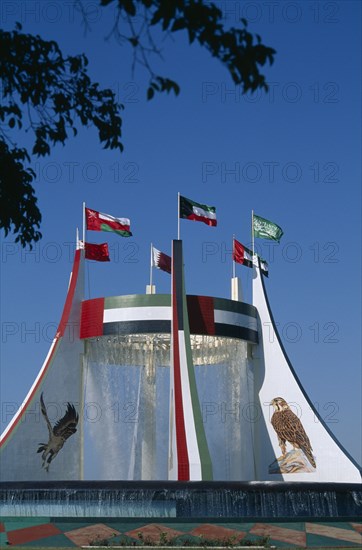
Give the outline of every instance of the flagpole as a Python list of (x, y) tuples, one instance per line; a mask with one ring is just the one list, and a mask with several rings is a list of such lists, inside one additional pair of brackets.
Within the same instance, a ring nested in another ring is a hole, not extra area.
[(253, 258), (252, 260), (254, 266), (254, 210), (252, 210), (252, 254)]
[(232, 277), (235, 278), (235, 268), (234, 251), (234, 244), (235, 236), (233, 233), (233, 237), (232, 252), (233, 268), (232, 273)]
[(83, 229), (82, 234), (84, 246), (85, 246), (85, 233), (86, 229), (85, 216), (85, 211), (86, 205), (85, 207), (85, 202), (83, 202)]
[(153, 247), (152, 242), (151, 244), (150, 261), (150, 288), (152, 293), (152, 283), (153, 261), (152, 249)]
[(76, 249), (77, 251), (80, 247), (79, 236), (79, 229), (77, 226), (76, 231)]
[(178, 240), (180, 240), (180, 192), (178, 192), (178, 234), (177, 232), (178, 236)]

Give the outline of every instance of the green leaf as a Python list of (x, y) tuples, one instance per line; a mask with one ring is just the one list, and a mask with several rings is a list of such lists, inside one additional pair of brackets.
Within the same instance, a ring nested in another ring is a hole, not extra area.
[(151, 86), (150, 86), (147, 91), (147, 99), (150, 100), (154, 97), (154, 88)]

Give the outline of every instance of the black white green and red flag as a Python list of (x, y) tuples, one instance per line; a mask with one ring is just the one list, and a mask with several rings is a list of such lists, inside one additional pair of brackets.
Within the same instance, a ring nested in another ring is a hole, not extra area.
[(152, 267), (155, 267), (168, 273), (171, 273), (171, 257), (155, 248), (156, 247), (152, 246)]
[(88, 230), (99, 231), (103, 231), (114, 232), (121, 236), (126, 237), (132, 236), (130, 229), (130, 220), (127, 218), (119, 218), (106, 214), (87, 208), (85, 208), (86, 226)]
[(269, 267), (267, 262), (263, 259), (258, 256), (258, 257), (260, 264), (260, 269), (264, 276), (268, 277), (269, 275)]
[(233, 241), (233, 254), (232, 252), (233, 261), (235, 262), (251, 268), (253, 264), (253, 255), (251, 250), (244, 246), (244, 245), (234, 238)]
[(85, 251), (85, 258), (91, 260), (102, 262), (108, 262), (110, 261), (108, 245), (107, 243), (103, 243), (99, 244), (89, 243), (86, 242), (81, 244)]
[(198, 203), (180, 195), (179, 200), (179, 215), (181, 219), (185, 219), (202, 222), (210, 226), (217, 226), (216, 211), (216, 207), (210, 206), (204, 204)]
[[(234, 262), (238, 263), (251, 268), (253, 265), (253, 254), (251, 250), (234, 238), (233, 241), (233, 250), (232, 257)], [(268, 264), (265, 260), (261, 258), (256, 254), (255, 255), (256, 261), (259, 262), (260, 268), (262, 273), (267, 277), (269, 272)]]

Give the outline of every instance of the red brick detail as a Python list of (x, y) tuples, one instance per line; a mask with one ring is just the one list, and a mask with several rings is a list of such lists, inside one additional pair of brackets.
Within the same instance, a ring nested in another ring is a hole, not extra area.
[(125, 533), (128, 536), (140, 540), (139, 533), (141, 534), (142, 538), (146, 543), (151, 542), (155, 543), (158, 542), (162, 542), (166, 543), (165, 539), (166, 537), (168, 541), (181, 535), (185, 533), (168, 527), (164, 525), (160, 524), (149, 524), (140, 528), (129, 531)]
[(306, 547), (306, 534), (304, 531), (300, 531), (292, 529), (279, 527), (273, 525), (267, 524), (257, 523), (250, 529), (249, 533), (263, 537), (268, 536), (275, 541), (279, 541), (284, 542), (301, 547)]
[(81, 317), (80, 338), (89, 338), (103, 335), (103, 328), (104, 306), (105, 298), (98, 298), (90, 300), (83, 301), (81, 307)]
[(189, 319), (190, 334), (215, 335), (214, 308), (214, 301), (212, 297), (202, 296), (187, 296), (187, 303)]
[(77, 546), (88, 545), (91, 543), (96, 543), (96, 541), (101, 541), (105, 539), (111, 539), (115, 536), (120, 534), (119, 531), (108, 526), (100, 523), (101, 524), (95, 524), (80, 528), (70, 531), (63, 533), (69, 539)]
[(52, 536), (62, 534), (62, 531), (53, 524), (43, 524), (11, 531), (8, 531), (7, 534), (8, 540), (10, 545), (19, 545)]
[(242, 540), (245, 536), (247, 532), (244, 532), (216, 525), (208, 524), (202, 524), (195, 528), (189, 533), (195, 536), (201, 536), (210, 540), (214, 540), (216, 539), (222, 541), (222, 540), (231, 539), (231, 538), (235, 540), (235, 542)]
[(5, 532), (5, 528), (3, 523), (0, 522), (0, 533)]

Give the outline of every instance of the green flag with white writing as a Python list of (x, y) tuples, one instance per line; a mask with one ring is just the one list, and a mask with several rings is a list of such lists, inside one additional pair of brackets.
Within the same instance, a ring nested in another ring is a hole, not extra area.
[(276, 224), (268, 220), (254, 214), (253, 219), (253, 224), (254, 236), (261, 238), (274, 240), (279, 242), (283, 234), (283, 230)]

